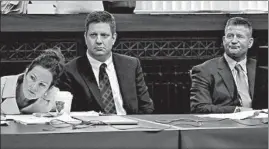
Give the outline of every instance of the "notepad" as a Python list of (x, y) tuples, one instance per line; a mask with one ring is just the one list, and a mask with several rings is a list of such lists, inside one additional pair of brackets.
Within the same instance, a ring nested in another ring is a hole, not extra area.
[(116, 116), (112, 115), (114, 116), (73, 116), (74, 119), (80, 120), (93, 123), (94, 124), (104, 125), (108, 124), (113, 125), (137, 125), (139, 121), (131, 119), (122, 116), (114, 115)]

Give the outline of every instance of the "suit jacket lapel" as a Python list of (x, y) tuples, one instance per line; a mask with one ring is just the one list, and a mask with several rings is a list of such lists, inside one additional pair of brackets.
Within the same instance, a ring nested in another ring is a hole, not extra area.
[(1, 103), (1, 113), (4, 112), (2, 113), (9, 114), (19, 114), (21, 113), (17, 104), (16, 99), (15, 97), (11, 97), (13, 98), (8, 98)]
[[(126, 103), (127, 96), (129, 96), (125, 94), (129, 92), (127, 91), (125, 86), (128, 85), (128, 80), (124, 78), (126, 78), (126, 72), (129, 72), (125, 70), (128, 69), (128, 65), (124, 65), (125, 63), (115, 54), (113, 54), (113, 61), (117, 77), (119, 84), (120, 90), (122, 97), (123, 103), (123, 107), (128, 106), (129, 106), (127, 101)], [(126, 109), (125, 107), (124, 109)]]
[(256, 62), (255, 64), (254, 60), (250, 60), (250, 58), (247, 62), (247, 67), (248, 81), (249, 85), (250, 93), (251, 98), (253, 99), (254, 87), (255, 78), (255, 74), (256, 70), (255, 71), (256, 67)]
[(232, 75), (232, 73), (229, 67), (227, 62), (224, 57), (222, 57), (219, 59), (218, 66), (219, 71), (218, 72), (224, 81), (226, 87), (230, 94), (231, 98), (233, 98), (234, 94), (235, 84), (234, 79)]
[(96, 80), (91, 66), (86, 56), (86, 55), (78, 59), (78, 63), (77, 64), (78, 70), (81, 76), (85, 82), (85, 83), (89, 89), (100, 106), (102, 107), (100, 91)]

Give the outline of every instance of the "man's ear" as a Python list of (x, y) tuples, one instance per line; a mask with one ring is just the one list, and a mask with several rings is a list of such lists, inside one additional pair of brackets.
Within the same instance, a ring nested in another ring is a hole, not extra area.
[(224, 46), (225, 37), (224, 35), (222, 38), (222, 42)]
[(84, 32), (84, 41), (87, 46), (88, 46), (87, 39), (87, 34), (88, 33)]
[(251, 37), (249, 40), (248, 48), (251, 48), (254, 42), (254, 38)]
[(86, 41), (87, 34), (88, 33), (84, 32), (84, 38)]
[(112, 35), (113, 41), (113, 46), (116, 41), (117, 37), (117, 33), (115, 33)]

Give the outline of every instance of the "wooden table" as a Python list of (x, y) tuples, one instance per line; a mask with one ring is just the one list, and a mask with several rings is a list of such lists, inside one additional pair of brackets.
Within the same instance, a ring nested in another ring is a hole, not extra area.
[[(218, 120), (210, 118), (202, 118), (192, 115), (135, 115), (134, 117), (146, 120), (153, 121), (167, 120), (167, 122), (173, 120), (175, 121), (168, 124), (178, 127), (180, 134), (179, 145), (181, 149), (268, 149), (268, 124), (263, 124), (260, 119), (237, 120), (235, 121), (228, 119), (220, 119)], [(193, 121), (189, 121), (189, 119), (196, 120), (204, 121), (199, 128), (197, 122)], [(265, 120), (269, 119), (262, 119)]]
[[(138, 120), (139, 124), (137, 125), (118, 125), (113, 127), (106, 125), (101, 125), (80, 129), (62, 128), (52, 129), (53, 127), (49, 125), (24, 125), (12, 122), (9, 126), (1, 126), (1, 148), (6, 149), (12, 148), (39, 149), (47, 148), (51, 149), (58, 148), (62, 148), (66, 149), (70, 148), (92, 148), (96, 149), (100, 148), (110, 148), (121, 149), (125, 148), (162, 149), (210, 149), (214, 148), (229, 149), (268, 149), (268, 125), (261, 123), (261, 119), (253, 119), (241, 121), (235, 121), (227, 119), (223, 120), (218, 120), (210, 118), (202, 118), (192, 115), (131, 115), (126, 117)], [(165, 119), (167, 124), (156, 123), (156, 121), (160, 121), (163, 123)], [(127, 130), (120, 130), (115, 128), (124, 128)], [(174, 120), (173, 123), (169, 121)]]
[[(97, 149), (111, 148), (120, 149), (132, 148), (141, 149), (145, 148), (160, 149), (179, 149), (178, 142), (179, 133), (177, 128), (166, 125), (159, 124), (143, 120), (138, 120), (139, 125), (118, 125), (113, 127), (106, 125), (101, 125), (80, 129), (73, 130), (71, 127), (65, 128), (59, 128), (55, 129), (49, 125), (25, 125), (13, 122), (11, 122), (9, 126), (1, 126), (1, 149), (47, 149), (45, 148), (52, 149)], [(128, 128), (130, 129), (123, 130), (115, 129), (118, 128)]]

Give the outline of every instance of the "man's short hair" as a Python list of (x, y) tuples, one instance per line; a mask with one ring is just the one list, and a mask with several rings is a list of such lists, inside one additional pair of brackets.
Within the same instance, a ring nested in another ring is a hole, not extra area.
[(252, 32), (253, 28), (252, 30), (252, 25), (246, 18), (238, 17), (232, 17), (234, 18), (230, 18), (227, 22), (225, 28), (225, 32), (228, 27), (229, 26), (233, 26), (231, 25), (238, 26), (236, 25), (243, 26), (249, 29), (250, 33), (250, 36), (252, 36)]
[(116, 33), (116, 24), (115, 19), (113, 15), (106, 11), (95, 11), (90, 13), (89, 13), (86, 18), (85, 23), (85, 31), (87, 34), (89, 27), (89, 25), (92, 23), (108, 23), (110, 26), (112, 34)]

